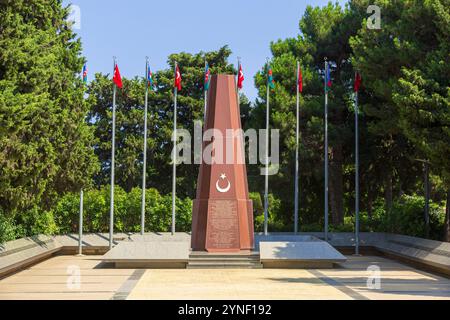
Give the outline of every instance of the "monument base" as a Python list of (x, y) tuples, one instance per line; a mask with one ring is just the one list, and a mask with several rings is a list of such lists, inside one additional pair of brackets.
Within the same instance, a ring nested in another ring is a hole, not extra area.
[(106, 263), (113, 263), (116, 268), (145, 268), (150, 269), (157, 268), (185, 268), (188, 263), (189, 259), (190, 250), (188, 241), (163, 241), (165, 240), (147, 241), (125, 241), (121, 242), (115, 247), (109, 251), (102, 257), (102, 261)]
[(196, 199), (193, 203), (193, 227), (191, 244), (193, 251), (224, 252), (229, 252), (250, 251), (254, 249), (253, 214), (253, 206), (251, 200), (221, 199)]
[(313, 269), (318, 268), (331, 268), (336, 264), (345, 262), (348, 259), (339, 252), (327, 242), (311, 236), (292, 236), (290, 240), (282, 240), (282, 237), (270, 236), (260, 236), (258, 244), (260, 255), (260, 260), (264, 268), (300, 268), (302, 269), (309, 268)]
[(178, 268), (231, 269), (288, 268), (330, 268), (337, 264), (345, 262), (346, 258), (328, 243), (310, 235), (278, 234), (267, 235), (255, 234), (255, 250), (241, 249), (232, 252), (227, 249), (214, 249), (195, 251), (190, 251), (190, 233), (177, 233), (173, 235), (169, 233), (148, 233), (144, 235), (130, 235), (128, 241), (121, 241), (101, 258), (104, 263), (112, 264), (116, 268)]

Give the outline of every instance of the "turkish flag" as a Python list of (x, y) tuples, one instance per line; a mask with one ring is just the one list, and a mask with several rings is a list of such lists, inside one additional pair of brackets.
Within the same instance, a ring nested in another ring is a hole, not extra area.
[(177, 88), (178, 91), (181, 91), (182, 89), (181, 83), (182, 81), (181, 74), (177, 63), (176, 65), (176, 69), (175, 76), (174, 87)]
[(123, 85), (119, 69), (117, 64), (116, 64), (114, 72), (113, 81), (116, 85), (118, 88), (122, 89)]
[(303, 80), (302, 71), (300, 67), (298, 77), (298, 89), (301, 94), (303, 90)]
[(238, 81), (237, 85), (239, 89), (242, 89), (243, 86), (244, 76), (242, 68), (242, 65), (239, 65), (238, 77)]
[(358, 92), (360, 87), (362, 83), (362, 79), (361, 76), (358, 72), (356, 72), (354, 84), (354, 91), (357, 92)]

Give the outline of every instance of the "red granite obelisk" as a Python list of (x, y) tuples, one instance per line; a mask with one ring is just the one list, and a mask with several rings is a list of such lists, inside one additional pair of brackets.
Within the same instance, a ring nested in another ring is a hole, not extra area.
[[(204, 156), (200, 169), (197, 188), (197, 195), (193, 205), (192, 232), (191, 243), (192, 249), (196, 251), (223, 252), (237, 252), (243, 250), (252, 250), (254, 246), (253, 213), (252, 201), (249, 200), (246, 168), (242, 134), (240, 135), (230, 133), (241, 129), (240, 112), (237, 99), (237, 90), (234, 75), (212, 75), (210, 86), (208, 94), (208, 106), (204, 131), (214, 129), (213, 148), (210, 142), (203, 142), (203, 150), (212, 150), (212, 161), (205, 161)], [(221, 158), (219, 150), (223, 150)]]

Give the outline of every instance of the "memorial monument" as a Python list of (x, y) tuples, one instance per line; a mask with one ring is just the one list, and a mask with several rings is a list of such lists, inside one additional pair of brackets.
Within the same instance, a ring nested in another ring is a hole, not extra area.
[(193, 204), (192, 231), (191, 236), (182, 232), (173, 234), (155, 233), (130, 236), (127, 240), (121, 241), (101, 258), (103, 262), (113, 263), (116, 268), (203, 268), (331, 268), (334, 264), (343, 262), (347, 259), (327, 242), (310, 235), (293, 234), (279, 235), (254, 235), (252, 202), (249, 197), (245, 159), (244, 144), (235, 79), (232, 75), (214, 75), (211, 80), (208, 95), (208, 103), (204, 129), (203, 157), (198, 178), (197, 194)]
[[(197, 251), (220, 252), (237, 252), (243, 250), (251, 251), (254, 247), (253, 212), (252, 202), (249, 198), (244, 148), (244, 143), (242, 135), (236, 134), (241, 127), (240, 112), (234, 75), (213, 75), (208, 94), (208, 105), (204, 128), (204, 132), (210, 129), (215, 129), (219, 134), (213, 136), (212, 141), (203, 142), (203, 151), (209, 144), (212, 151), (212, 161), (207, 162), (203, 159), (198, 176), (197, 195), (193, 205), (192, 231), (191, 242), (192, 250)], [(227, 148), (227, 144), (233, 148)], [(210, 143), (214, 144), (212, 149)]]

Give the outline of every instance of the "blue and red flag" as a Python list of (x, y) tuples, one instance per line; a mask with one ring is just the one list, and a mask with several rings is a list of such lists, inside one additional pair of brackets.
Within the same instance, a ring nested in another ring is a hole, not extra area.
[(82, 77), (84, 85), (85, 84), (87, 84), (88, 78), (88, 71), (86, 63), (85, 65), (84, 63)]
[(204, 86), (204, 91), (208, 91), (209, 89), (211, 79), (210, 74), (209, 66), (207, 62), (205, 68)]
[(152, 90), (154, 89), (154, 86), (153, 75), (151, 71), (150, 66), (147, 66), (147, 83), (148, 87)]
[(326, 86), (326, 90), (330, 90), (332, 86), (332, 82), (331, 77), (329, 64), (327, 62), (326, 72), (325, 76), (326, 76), (325, 80)]
[(274, 87), (275, 89), (275, 82), (273, 78), (273, 74), (271, 66), (269, 66), (268, 75), (268, 86), (273, 89)]

